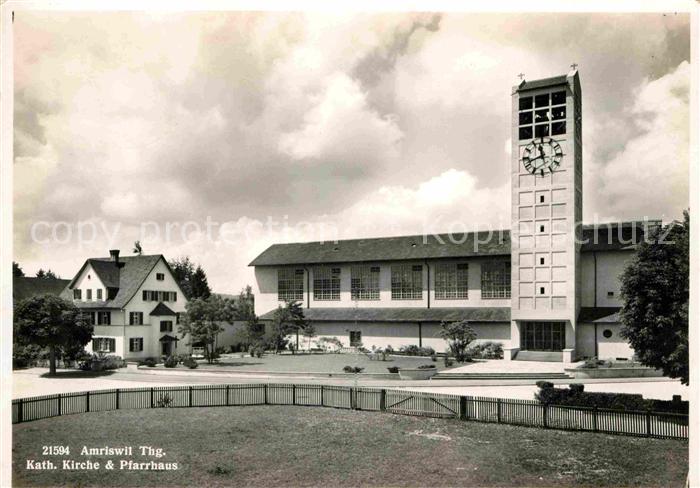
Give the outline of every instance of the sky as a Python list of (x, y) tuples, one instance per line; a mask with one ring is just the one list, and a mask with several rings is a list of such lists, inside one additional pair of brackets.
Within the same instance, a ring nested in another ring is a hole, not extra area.
[(510, 228), (510, 177), (511, 91), (522, 72), (528, 80), (566, 73), (577, 63), (583, 91), (584, 222), (649, 218), (678, 219), (688, 204), (690, 49), (688, 14), (555, 14), (227, 12), (195, 13), (17, 11), (14, 23), (14, 258), (29, 276), (46, 267), (70, 279), (88, 257), (106, 256), (113, 247), (130, 256), (135, 240), (140, 240), (145, 254), (163, 254), (169, 259), (187, 255), (204, 267), (214, 292), (235, 293), (255, 280), (249, 262), (272, 243)]

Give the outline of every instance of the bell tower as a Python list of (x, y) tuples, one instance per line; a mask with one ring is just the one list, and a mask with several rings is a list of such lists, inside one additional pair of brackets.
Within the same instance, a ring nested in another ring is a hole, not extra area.
[(516, 359), (559, 359), (569, 363), (575, 359), (576, 322), (580, 306), (580, 255), (582, 204), (582, 185), (581, 90), (578, 71), (574, 70), (565, 75), (530, 81), (523, 81), (512, 90), (512, 150), (511, 173), (512, 203), (511, 236), (512, 290), (511, 297), (511, 347)]

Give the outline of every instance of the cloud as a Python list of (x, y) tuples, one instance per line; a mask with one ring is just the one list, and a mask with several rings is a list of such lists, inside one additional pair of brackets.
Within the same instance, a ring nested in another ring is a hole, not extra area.
[(652, 218), (662, 218), (666, 221), (680, 217), (682, 210), (689, 205), (689, 111), (690, 64), (684, 60), (673, 72), (655, 80), (645, 80), (634, 90), (635, 100), (629, 111), (629, 118), (635, 125), (639, 134), (623, 142), (616, 156), (609, 161), (594, 160), (584, 162), (585, 188), (584, 201), (589, 202), (585, 217), (591, 218), (594, 213), (620, 219), (633, 219), (645, 216)]
[[(317, 238), (322, 224), (349, 237), (422, 232), (426, 226), (441, 231), (509, 221), (511, 89), (521, 71), (530, 79), (562, 73), (574, 60), (580, 65), (584, 97), (585, 216), (595, 212), (627, 218), (661, 212), (674, 218), (687, 204), (688, 129), (689, 23), (688, 15), (625, 14), (432, 14), (416, 13), (347, 14), (262, 12), (96, 13), (17, 11), (15, 18), (15, 57), (14, 210), (15, 256), (26, 268), (51, 267), (70, 273), (87, 255), (104, 255), (109, 239), (104, 236), (83, 247), (49, 247), (30, 242), (30, 229), (36, 221), (98, 221), (121, 228), (114, 244), (126, 250), (138, 237), (141, 223), (228, 222), (227, 227), (254, 237), (233, 238), (237, 245), (166, 242), (162, 236), (154, 238), (146, 250), (173, 256), (186, 252), (205, 264), (217, 289), (234, 291), (248, 280), (247, 260), (276, 240)], [(268, 230), (269, 222), (288, 222), (293, 230)]]

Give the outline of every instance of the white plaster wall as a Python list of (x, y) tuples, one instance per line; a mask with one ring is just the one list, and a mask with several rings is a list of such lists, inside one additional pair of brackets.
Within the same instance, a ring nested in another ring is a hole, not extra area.
[(579, 358), (595, 356), (595, 328), (593, 324), (587, 323), (578, 323), (576, 329), (576, 354)]
[[(632, 359), (634, 352), (627, 341), (620, 336), (621, 324), (598, 324), (598, 357), (601, 359), (608, 359), (623, 358)], [(612, 334), (611, 338), (605, 338), (603, 334), (605, 330), (610, 330)]]
[[(350, 346), (349, 331), (361, 330), (363, 346), (369, 349), (373, 346), (384, 348), (390, 345), (397, 351), (401, 346), (419, 345), (419, 327), (417, 323), (394, 323), (386, 322), (382, 323), (352, 322), (315, 322), (316, 336), (311, 342), (320, 337), (337, 337), (346, 347)], [(505, 348), (508, 344), (510, 339), (510, 323), (484, 323), (482, 324), (471, 324), (477, 334), (477, 342), (492, 341), (498, 341), (503, 343)], [(432, 347), (438, 352), (444, 352), (446, 348), (446, 342), (439, 335), (440, 326), (436, 323), (423, 323), (422, 328), (422, 347)]]
[[(591, 252), (583, 253), (581, 261), (582, 281), (582, 307), (617, 307), (622, 306), (620, 291), (621, 286), (620, 277), (630, 260), (634, 255), (634, 251), (600, 251), (595, 253)], [(597, 281), (594, 273), (597, 261)], [(613, 296), (609, 297), (607, 292), (613, 292)]]
[[(96, 297), (98, 288), (102, 290), (102, 301), (106, 300), (107, 296), (107, 292), (106, 287), (95, 272), (92, 266), (89, 263), (82, 272), (76, 282), (74, 289), (76, 288), (81, 290), (81, 300), (73, 300), (78, 303), (98, 301)], [(87, 290), (92, 289), (92, 300), (87, 300)]]

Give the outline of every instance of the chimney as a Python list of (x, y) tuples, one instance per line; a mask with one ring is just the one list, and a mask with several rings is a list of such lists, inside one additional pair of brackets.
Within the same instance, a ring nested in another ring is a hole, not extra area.
[(119, 262), (119, 255), (120, 251), (117, 249), (113, 250), (111, 250), (109, 251), (111, 259), (111, 261), (117, 264), (118, 266)]

